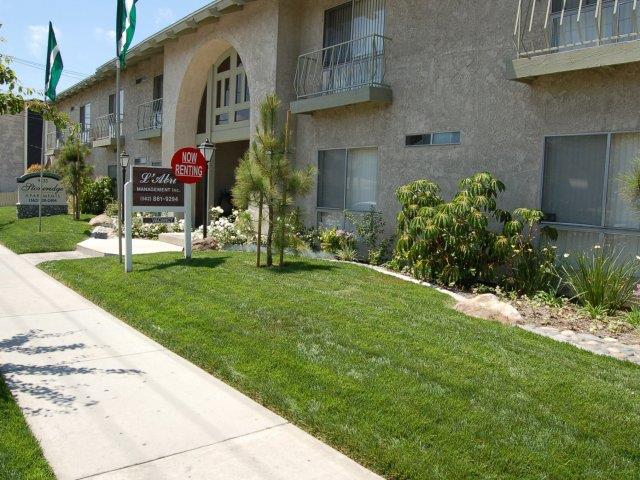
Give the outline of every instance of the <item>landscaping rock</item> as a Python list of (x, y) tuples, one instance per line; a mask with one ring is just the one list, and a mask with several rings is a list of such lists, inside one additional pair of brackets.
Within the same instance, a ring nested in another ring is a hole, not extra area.
[(505, 324), (515, 324), (522, 321), (523, 319), (519, 312), (510, 304), (500, 301), (497, 296), (490, 294), (484, 294), (472, 298), (459, 301), (455, 308), (460, 312), (472, 316), (485, 319), (498, 321)]
[(106, 227), (102, 226), (98, 226), (92, 231), (91, 236), (92, 238), (99, 239), (108, 239), (113, 237), (116, 236), (115, 231), (113, 228)]
[(113, 220), (108, 216), (104, 214), (96, 216), (89, 221), (89, 224), (94, 227), (103, 227), (112, 228), (114, 227), (113, 222)]
[(220, 246), (218, 242), (214, 238), (208, 237), (207, 238), (198, 240), (192, 243), (192, 251), (215, 251), (220, 250)]

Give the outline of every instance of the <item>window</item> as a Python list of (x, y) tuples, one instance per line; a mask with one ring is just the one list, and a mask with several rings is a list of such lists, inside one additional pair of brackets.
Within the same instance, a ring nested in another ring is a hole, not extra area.
[(318, 223), (324, 226), (345, 226), (344, 211), (365, 212), (376, 207), (378, 160), (377, 148), (362, 148), (360, 149), (351, 149), (331, 150), (319, 152), (318, 167)]
[[(115, 99), (116, 95), (114, 94), (110, 94), (109, 97), (109, 114), (115, 114)], [(120, 111), (121, 117), (124, 113), (124, 90), (120, 90)]]
[(433, 133), (410, 135), (406, 136), (405, 145), (409, 147), (436, 145), (459, 145), (461, 142), (461, 132), (457, 131), (455, 132), (449, 132)]
[(640, 133), (608, 134), (549, 137), (545, 143), (545, 153), (542, 207), (547, 221), (565, 224), (572, 224), (609, 229), (625, 229), (636, 230), (640, 229), (640, 218), (631, 208), (629, 203), (621, 193), (621, 176), (632, 170), (634, 160), (640, 153)]
[(328, 10), (325, 13), (324, 26), (324, 34), (323, 47), (325, 48), (341, 44), (352, 40), (356, 40), (372, 34), (384, 35), (385, 11), (385, 0), (353, 0), (344, 4)]
[(91, 105), (92, 104), (88, 103), (80, 107), (79, 116), (79, 122), (81, 127), (80, 132), (81, 139), (84, 143), (88, 143), (90, 134), (91, 122)]
[(114, 180), (118, 179), (117, 178), (117, 165), (108, 165), (108, 177)]
[(163, 76), (162, 74), (154, 77), (153, 82), (153, 100), (158, 100), (163, 98)]
[(142, 166), (147, 165), (147, 158), (144, 157), (134, 158), (134, 166)]
[(224, 54), (222, 62), (214, 66), (214, 98), (213, 103), (214, 107), (213, 118), (214, 130), (234, 129), (240, 127), (248, 127), (250, 116), (250, 95), (247, 77), (241, 57), (235, 52)]

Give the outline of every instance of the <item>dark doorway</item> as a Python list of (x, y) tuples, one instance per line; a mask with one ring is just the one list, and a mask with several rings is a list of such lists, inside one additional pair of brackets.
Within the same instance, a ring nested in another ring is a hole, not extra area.
[[(221, 143), (217, 144), (214, 178), (210, 176), (210, 207), (219, 206), (223, 208), (225, 216), (230, 215), (233, 208), (231, 191), (235, 182), (235, 172), (240, 160), (249, 147), (249, 140), (241, 141)], [(197, 185), (196, 192), (196, 207), (195, 224), (197, 228), (203, 224), (204, 214), (204, 190), (202, 182)]]

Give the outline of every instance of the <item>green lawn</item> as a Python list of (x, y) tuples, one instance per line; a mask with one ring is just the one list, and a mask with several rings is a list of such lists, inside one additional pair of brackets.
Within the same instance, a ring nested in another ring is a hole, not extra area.
[(298, 260), (283, 271), (254, 268), (252, 254), (212, 253), (198, 256), (188, 264), (174, 254), (135, 257), (135, 272), (126, 276), (115, 258), (47, 263), (42, 268), (160, 343), (222, 379), (388, 479), (570, 479), (640, 479), (640, 367), (595, 355), (511, 327), (466, 317), (451, 309), (451, 299), (434, 291), (352, 265)]
[(39, 446), (28, 427), (19, 408), (12, 397), (1, 376), (0, 377), (0, 480), (26, 480), (55, 479), (54, 475), (45, 459)]
[(82, 221), (76, 221), (69, 215), (62, 215), (43, 218), (42, 234), (38, 232), (38, 218), (24, 219), (16, 219), (16, 206), (9, 207), (0, 207), (0, 243), (18, 254), (67, 251), (75, 250), (77, 243), (83, 241), (90, 234), (91, 228), (87, 223), (91, 216), (82, 216)]

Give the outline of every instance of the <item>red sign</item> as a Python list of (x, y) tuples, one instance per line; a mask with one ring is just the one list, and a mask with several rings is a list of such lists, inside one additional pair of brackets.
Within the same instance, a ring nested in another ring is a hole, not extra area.
[(180, 183), (189, 184), (195, 184), (203, 179), (207, 172), (207, 163), (205, 158), (198, 149), (190, 147), (178, 150), (174, 155), (171, 163), (174, 176)]

